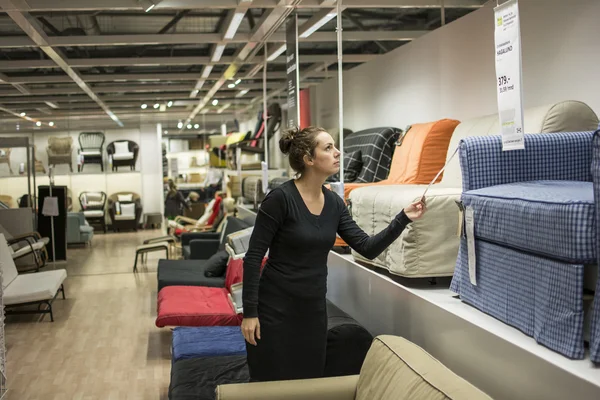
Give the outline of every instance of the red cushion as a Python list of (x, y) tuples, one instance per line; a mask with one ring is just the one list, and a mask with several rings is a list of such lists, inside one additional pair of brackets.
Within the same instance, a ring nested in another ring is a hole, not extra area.
[(217, 288), (190, 286), (166, 286), (158, 292), (156, 327), (173, 326), (241, 326), (242, 315), (235, 312), (228, 298), (228, 291), (224, 288)]
[[(234, 259), (230, 258), (228, 262), (227, 270), (226, 271), (225, 286), (229, 291), (232, 285), (239, 283), (243, 281), (243, 259)], [(265, 264), (269, 257), (264, 257), (261, 267), (261, 271)]]
[(212, 213), (208, 220), (207, 219), (206, 225), (212, 225), (217, 217), (219, 213), (222, 200), (222, 198), (218, 196), (213, 206)]

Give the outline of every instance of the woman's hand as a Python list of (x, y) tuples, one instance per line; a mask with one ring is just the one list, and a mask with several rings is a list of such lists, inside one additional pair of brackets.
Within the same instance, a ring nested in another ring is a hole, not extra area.
[(407, 217), (413, 221), (414, 221), (422, 217), (426, 210), (426, 207), (424, 199), (420, 199), (419, 201), (414, 202), (405, 208), (404, 207), (404, 211)]
[(241, 325), (241, 329), (244, 337), (247, 342), (255, 346), (257, 345), (256, 339), (261, 340), (260, 329), (260, 324), (258, 318), (244, 318)]

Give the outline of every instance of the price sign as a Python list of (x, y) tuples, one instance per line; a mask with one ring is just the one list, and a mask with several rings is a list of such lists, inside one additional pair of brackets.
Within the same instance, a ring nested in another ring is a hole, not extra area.
[(517, 0), (511, 0), (495, 8), (495, 41), (496, 61), (497, 89), (498, 106), (501, 130), (503, 138), (503, 150), (511, 150), (524, 149), (524, 132), (522, 98), (522, 68), (519, 11)]

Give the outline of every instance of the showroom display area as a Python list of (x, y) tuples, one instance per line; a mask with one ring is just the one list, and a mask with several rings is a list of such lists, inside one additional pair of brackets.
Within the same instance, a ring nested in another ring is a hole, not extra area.
[[(81, 169), (83, 158), (78, 153), (80, 131), (60, 131), (52, 132), (44, 131), (29, 133), (2, 134), (2, 137), (27, 136), (36, 149), (35, 182), (36, 187), (49, 185), (48, 169), (50, 161), (56, 163), (53, 169), (54, 185), (67, 187), (71, 212), (83, 211), (80, 200), (81, 193), (104, 193), (108, 196), (121, 192), (133, 192), (140, 196), (145, 213), (163, 213), (161, 146), (162, 129), (161, 125), (148, 124), (133, 128), (101, 131), (104, 141), (102, 154), (103, 172), (97, 158), (92, 158), (93, 163), (86, 163)], [(26, 162), (26, 148), (12, 148), (10, 154), (10, 159), (13, 175), (5, 165), (0, 164), (0, 194), (12, 198), (14, 207), (18, 206), (17, 200), (27, 192), (27, 174), (19, 174), (20, 164)], [(64, 147), (68, 149), (70, 144), (70, 151), (60, 147), (49, 155), (47, 149), (52, 138), (63, 138), (58, 142), (65, 143)], [(115, 165), (109, 157), (110, 143), (115, 150), (110, 155), (121, 154)], [(137, 151), (130, 154), (124, 150), (131, 148), (131, 143), (135, 144)], [(104, 213), (106, 225), (111, 223), (108, 211)], [(63, 154), (59, 160), (56, 155)], [(91, 147), (85, 147), (86, 152)]]

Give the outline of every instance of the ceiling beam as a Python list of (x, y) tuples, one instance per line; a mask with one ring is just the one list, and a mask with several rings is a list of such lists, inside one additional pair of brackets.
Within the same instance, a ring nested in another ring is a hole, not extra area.
[[(166, 101), (189, 100), (187, 94), (175, 92), (160, 92), (162, 93), (144, 94), (139, 94), (107, 95), (99, 96), (103, 102), (120, 101), (136, 101), (150, 103), (156, 101)], [(7, 104), (31, 104), (33, 109), (33, 104), (45, 104), (45, 102), (57, 102), (63, 105), (70, 103), (93, 102), (87, 96), (83, 95), (57, 96), (45, 96), (40, 98), (30, 97), (8, 97), (2, 98), (0, 102)], [(234, 100), (236, 94), (231, 92), (223, 92), (220, 96), (214, 96), (220, 100), (225, 99)]]
[[(218, 43), (239, 44), (244, 44), (250, 41), (252, 35), (244, 33), (238, 33), (232, 39), (224, 40), (222, 34), (206, 33), (198, 34), (153, 34), (143, 35), (139, 34), (125, 35), (75, 36), (48, 37), (48, 43), (54, 47), (121, 46), (164, 45), (188, 45)], [(408, 41), (413, 40), (427, 33), (427, 30), (387, 31), (348, 31), (344, 30), (343, 41)], [(31, 39), (25, 36), (5, 36), (0, 38), (0, 48), (11, 48), (38, 47)], [(299, 42), (329, 42), (333, 43), (337, 41), (336, 32), (316, 32), (306, 38), (299, 38)], [(268, 43), (285, 43), (285, 33), (275, 33), (269, 38)]]
[[(134, 82), (138, 81), (151, 82), (180, 81), (195, 81), (199, 78), (197, 73), (133, 73), (129, 74), (81, 74), (86, 82)], [(3, 74), (0, 77), (0, 86), (3, 84), (38, 84), (61, 83), (69, 83), (73, 81), (67, 75), (41, 75), (19, 76), (8, 77)], [(279, 72), (270, 71), (269, 74), (269, 79), (285, 79), (287, 74), (283, 71)], [(213, 80), (217, 80), (222, 74), (212, 73), (208, 76), (207, 81)]]
[(170, 30), (172, 28), (177, 25), (178, 22), (185, 16), (190, 12), (189, 8), (188, 10), (179, 11), (170, 22), (165, 25), (158, 33), (159, 34), (164, 34)]
[[(153, 85), (146, 84), (136, 85), (128, 84), (130, 85), (106, 86), (93, 86), (92, 89), (97, 93), (134, 93), (157, 92), (189, 92), (189, 84)], [(35, 96), (48, 95), (62, 95), (81, 94), (81, 90), (75, 85), (67, 85), (60, 87), (36, 88), (29, 89), (27, 93), (23, 93), (18, 90), (0, 90), (0, 98), (7, 97), (19, 97), (25, 95)], [(258, 83), (241, 83), (234, 88), (223, 88), (223, 91), (254, 90), (262, 90), (262, 84)], [(279, 82), (270, 82), (268, 87), (279, 87), (281, 83), (281, 79)]]
[(122, 123), (118, 118), (98, 97), (84, 81), (77, 71), (71, 68), (62, 52), (53, 48), (48, 45), (47, 36), (37, 20), (27, 13), (16, 11), (10, 11), (10, 7), (14, 7), (12, 0), (0, 0), (0, 5), (12, 19), (35, 43), (39, 45), (46, 55), (70, 77), (86, 94), (98, 104), (115, 123), (122, 127)]
[[(166, 66), (189, 65), (231, 65), (235, 59), (234, 57), (223, 57), (217, 62), (211, 62), (209, 57), (134, 57), (112, 58), (68, 59), (62, 56), (65, 65), (71, 68), (106, 67), (112, 67), (123, 66), (127, 67), (140, 66)], [(43, 69), (49, 69), (58, 68), (54, 60), (16, 60), (4, 61), (0, 61), (0, 70)], [(337, 55), (301, 55), (301, 61), (308, 63), (328, 62), (332, 60), (334, 63), (337, 59)], [(369, 61), (376, 57), (376, 54), (346, 54), (343, 61), (347, 63), (361, 63)], [(273, 64), (286, 64), (285, 56), (282, 55), (269, 62)], [(246, 64), (255, 64), (262, 63), (262, 60), (251, 60), (243, 62)], [(48, 52), (51, 47), (45, 46), (43, 51)]]
[[(59, 1), (39, 0), (28, 0), (10, 6), (4, 10), (11, 11), (32, 12), (97, 11), (118, 11), (133, 10), (142, 11), (144, 7), (136, 0), (63, 0)], [(368, 4), (368, 8), (440, 8), (442, 3), (438, 0), (369, 0), (367, 4), (366, 0), (342, 0), (345, 8), (365, 8)], [(152, 11), (167, 10), (177, 10), (210, 8), (217, 9), (235, 9), (239, 4), (238, 0), (162, 0)], [(487, 0), (445, 0), (443, 5), (447, 8), (480, 8)], [(322, 8), (331, 7), (331, 1), (315, 0), (303, 0), (296, 8)], [(254, 0), (251, 7), (272, 9), (281, 6), (280, 2), (275, 0)]]

